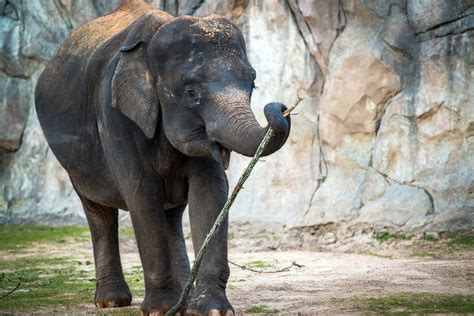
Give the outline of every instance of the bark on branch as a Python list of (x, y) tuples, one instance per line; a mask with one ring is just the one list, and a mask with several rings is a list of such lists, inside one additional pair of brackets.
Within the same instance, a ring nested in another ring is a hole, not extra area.
[(240, 265), (229, 260), (228, 261), (229, 263), (242, 269), (257, 273), (277, 273), (286, 272), (290, 270), (293, 266), (300, 268), (304, 266), (296, 263), (297, 262), (292, 262), (292, 264), (286, 267), (276, 270), (259, 270), (253, 269), (249, 267), (242, 265)]

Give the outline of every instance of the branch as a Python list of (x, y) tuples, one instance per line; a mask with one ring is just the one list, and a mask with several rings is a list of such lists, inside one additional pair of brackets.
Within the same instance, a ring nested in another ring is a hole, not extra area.
[(206, 297), (207, 290), (205, 290), (199, 294), (199, 296), (191, 300), (190, 299), (190, 303), (197, 301), (199, 301), (201, 299)]
[(0, 299), (2, 299), (10, 295), (16, 291), (20, 286), (21, 285), (21, 281), (19, 281), (15, 288), (10, 291), (7, 293), (1, 296)]
[[(178, 303), (171, 308), (166, 314), (168, 316), (173, 316), (186, 305), (190, 291), (196, 278), (204, 255), (207, 250), (209, 244), (218, 232), (223, 222), (226, 218), (232, 205), (246, 180), (247, 180), (265, 148), (269, 142), (274, 133), (273, 129), (270, 127), (266, 134), (246, 169), (245, 169), (233, 191), (222, 209), (216, 219), (213, 226), (206, 237), (201, 248), (198, 253), (193, 264), (190, 275), (180, 296)], [(283, 113), (285, 117), (289, 115), (303, 99), (298, 96), (295, 104)]]
[(257, 270), (250, 268), (246, 266), (240, 265), (228, 260), (229, 263), (235, 266), (239, 267), (244, 270), (246, 270), (257, 273), (278, 273), (285, 272), (289, 271), (291, 267), (295, 266), (299, 268), (303, 267), (303, 265), (298, 264), (295, 262), (291, 262), (293, 263), (289, 266), (278, 270)]

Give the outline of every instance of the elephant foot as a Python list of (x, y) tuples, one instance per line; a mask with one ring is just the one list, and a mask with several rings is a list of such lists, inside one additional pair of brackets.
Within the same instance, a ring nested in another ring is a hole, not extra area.
[(123, 281), (119, 282), (115, 282), (111, 284), (109, 283), (105, 286), (98, 285), (96, 291), (94, 301), (95, 305), (99, 308), (109, 308), (130, 306), (132, 301), (132, 296), (127, 284)]
[[(151, 310), (150, 312), (146, 313), (142, 311), (141, 315), (152, 316), (164, 316), (166, 313), (166, 311), (156, 310)], [(183, 315), (179, 312), (175, 314), (175, 316), (179, 316)]]
[(225, 294), (224, 290), (211, 290), (207, 289), (197, 288), (194, 292), (193, 298), (191, 299), (186, 311), (186, 315), (201, 315), (224, 316), (234, 316), (234, 311)]
[[(165, 315), (168, 310), (178, 302), (179, 298), (179, 294), (175, 295), (146, 295), (144, 300), (141, 305), (141, 309), (142, 315), (149, 316), (160, 316)], [(183, 314), (178, 312), (179, 313), (175, 314), (179, 316)]]
[(234, 311), (231, 309), (223, 309), (221, 310), (217, 309), (213, 309), (206, 312), (201, 312), (194, 310), (187, 310), (186, 315), (200, 315), (219, 316), (234, 316)]

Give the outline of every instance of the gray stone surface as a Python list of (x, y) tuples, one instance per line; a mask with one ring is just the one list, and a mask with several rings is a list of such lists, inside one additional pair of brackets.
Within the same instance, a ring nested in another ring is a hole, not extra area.
[[(292, 135), (283, 149), (257, 166), (231, 212), (232, 221), (257, 221), (261, 226), (276, 229), (300, 228), (304, 231), (316, 231), (328, 226), (335, 227), (334, 231), (323, 233), (320, 243), (332, 243), (361, 227), (435, 233), (451, 230), (473, 229), (474, 223), (474, 0), (311, 1), (305, 0), (156, 1), (151, 4), (174, 14), (193, 14), (199, 16), (215, 13), (224, 15), (238, 24), (246, 39), (249, 58), (258, 74), (252, 104), (259, 120), (264, 124), (263, 107), (268, 102), (279, 101), (290, 105), (295, 102), (297, 94), (305, 98), (293, 119)], [(29, 221), (63, 223), (84, 222), (82, 211), (66, 175), (48, 148), (41, 133), (33, 107), (33, 87), (43, 66), (70, 31), (79, 25), (114, 8), (119, 1), (20, 1), (0, 0), (0, 7), (0, 148), (0, 223)], [(234, 153), (228, 175), (232, 186), (249, 160)]]
[(19, 149), (26, 124), (31, 101), (32, 87), (32, 82), (29, 80), (11, 77), (0, 76), (0, 80), (2, 88), (0, 91), (0, 113), (4, 114), (0, 118), (0, 129), (1, 133), (0, 140), (0, 147), (8, 151), (14, 151)]

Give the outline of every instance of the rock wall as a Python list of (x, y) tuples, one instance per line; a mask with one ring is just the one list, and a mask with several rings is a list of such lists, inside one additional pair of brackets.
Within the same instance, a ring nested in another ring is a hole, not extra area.
[[(367, 228), (418, 231), (448, 231), (474, 228), (474, 1), (470, 0), (354, 0), (326, 1), (295, 0), (161, 1), (151, 3), (173, 14), (188, 14), (203, 16), (212, 13), (225, 15), (239, 25), (246, 39), (249, 58), (258, 75), (252, 103), (258, 119), (264, 124), (263, 106), (273, 100), (292, 105), (299, 94), (304, 99), (293, 119), (292, 135), (284, 148), (257, 166), (231, 212), (233, 221), (256, 221), (260, 225), (273, 228), (323, 227), (331, 225), (351, 232)], [(70, 31), (81, 24), (116, 7), (118, 1), (79, 0), (27, 1), (0, 0), (0, 132), (0, 223), (28, 221), (63, 223), (84, 222), (82, 210), (65, 174), (44, 142), (33, 107), (33, 89), (41, 69)], [(235, 183), (249, 159), (234, 154), (228, 174), (231, 184)]]

